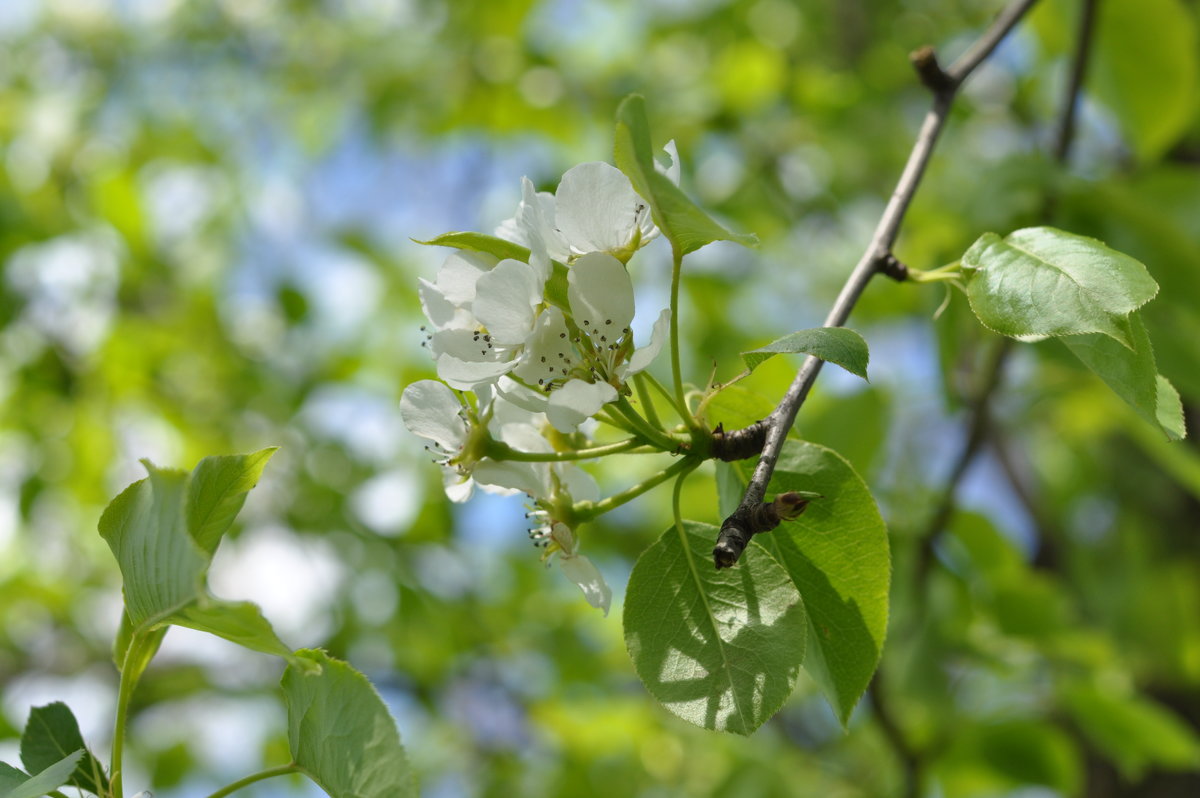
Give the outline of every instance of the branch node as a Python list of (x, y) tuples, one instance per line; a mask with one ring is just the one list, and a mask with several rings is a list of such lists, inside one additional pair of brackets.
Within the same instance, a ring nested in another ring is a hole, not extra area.
[(724, 431), (723, 424), (718, 424), (712, 433), (712, 457), (727, 462), (745, 459), (761, 452), (764, 444), (769, 425), (767, 420), (758, 420), (749, 426), (728, 432)]
[(938, 95), (953, 93), (957, 87), (955, 80), (943, 70), (937, 60), (936, 54), (932, 46), (926, 45), (911, 53), (909, 58), (923, 85)]
[(773, 502), (739, 506), (724, 522), (713, 550), (714, 564), (717, 569), (732, 567), (737, 562), (753, 535), (774, 530), (782, 521), (793, 520), (803, 513), (811, 500), (799, 493), (790, 491), (778, 495)]
[(907, 280), (909, 275), (908, 267), (889, 252), (879, 260), (879, 272), (897, 282), (903, 282)]

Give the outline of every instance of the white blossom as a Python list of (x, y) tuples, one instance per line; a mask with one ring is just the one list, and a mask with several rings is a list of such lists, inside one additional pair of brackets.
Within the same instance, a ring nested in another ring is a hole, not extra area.
[(649, 365), (665, 343), (671, 311), (664, 309), (655, 323), (650, 341), (643, 349), (634, 350), (631, 324), (635, 313), (632, 282), (623, 264), (615, 257), (606, 253), (588, 253), (572, 263), (568, 271), (570, 320), (558, 308), (548, 307), (541, 312), (525, 345), (525, 352), (513, 373), (530, 385), (549, 394), (545, 410), (551, 424), (561, 432), (570, 432), (608, 403), (616, 400), (626, 380)]

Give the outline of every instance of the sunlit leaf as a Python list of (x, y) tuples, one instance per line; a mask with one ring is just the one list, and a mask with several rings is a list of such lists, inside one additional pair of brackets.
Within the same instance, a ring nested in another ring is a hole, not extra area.
[(346, 663), (332, 658), (318, 650), (300, 650), (296, 655), (317, 667), (288, 666), (283, 675), (282, 685), (288, 709), (288, 738), (293, 761), (333, 798), (400, 798), (417, 795), (416, 785), (394, 721), (380, 697), (365, 676)]
[(1179, 396), (1168, 380), (1157, 373), (1153, 350), (1139, 313), (1130, 316), (1130, 347), (1126, 347), (1101, 334), (1088, 334), (1063, 337), (1063, 342), (1085, 365), (1104, 380), (1114, 392), (1132, 407), (1148, 422), (1160, 427), (1169, 438), (1176, 440), (1183, 438), (1186, 433)]
[(812, 355), (840, 366), (855, 375), (867, 380), (867, 369), (869, 354), (867, 343), (858, 332), (842, 327), (822, 327), (798, 331), (782, 337), (765, 346), (741, 353), (747, 368), (752, 371), (765, 361), (778, 354), (801, 353)]
[[(833, 451), (811, 443), (786, 440), (767, 492), (775, 494), (791, 490), (817, 492), (823, 497), (811, 502), (802, 516), (754, 539), (768, 549), (791, 576), (803, 600), (809, 616), (809, 634), (804, 668), (816, 679), (841, 720), (845, 723), (869, 682), (879, 660), (887, 628), (889, 583), (891, 566), (886, 528), (869, 490), (847, 462)], [(755, 465), (753, 460), (735, 464), (745, 485)]]
[(713, 241), (727, 240), (748, 246), (756, 245), (757, 239), (752, 235), (733, 234), (716, 222), (690, 200), (684, 192), (656, 169), (649, 127), (646, 117), (644, 99), (638, 95), (632, 95), (624, 99), (618, 109), (614, 148), (616, 166), (629, 178), (635, 190), (650, 206), (655, 224), (680, 254), (687, 254)]
[(684, 521), (682, 529), (672, 526), (638, 560), (629, 579), (623, 618), (626, 644), (644, 686), (669, 710), (688, 722), (711, 729), (749, 735), (776, 712), (793, 690), (805, 649), (806, 615), (800, 597), (786, 572), (763, 548), (751, 542), (735, 569), (714, 570), (710, 553), (719, 529), (710, 525)]
[(246, 495), (257, 483), (267, 462), (278, 448), (271, 447), (246, 455), (211, 456), (201, 460), (192, 473), (186, 499), (187, 529), (201, 549), (211, 557), (221, 538), (232, 524), (235, 517), (245, 503)]
[(993, 233), (983, 234), (962, 257), (962, 266), (968, 271), (967, 286), (971, 307), (985, 327), (1013, 338), (1031, 338), (1101, 332), (1130, 347), (1129, 315), (1156, 295), (1159, 287), (1139, 261), (1109, 248), (1097, 240), (1047, 227), (1021, 229), (1003, 238)]
[(6, 765), (7, 770), (0, 771), (0, 786), (8, 786), (8, 791), (3, 794), (3, 798), (38, 798), (67, 784), (78, 763), (85, 753), (82, 749), (70, 754), (22, 782), (14, 782), (19, 771)]

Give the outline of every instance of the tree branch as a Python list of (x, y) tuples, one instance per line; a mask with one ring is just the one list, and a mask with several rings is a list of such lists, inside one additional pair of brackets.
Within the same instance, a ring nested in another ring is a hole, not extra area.
[[(979, 39), (947, 70), (940, 69), (931, 48), (920, 49), (911, 58), (922, 81), (933, 93), (933, 103), (923, 122), (903, 172), (866, 249), (842, 289), (823, 326), (842, 326), (872, 277), (886, 268), (893, 271), (891, 251), (906, 212), (915, 194), (938, 137), (947, 120), (954, 97), (962, 83), (1011, 30), (1036, 0), (1017, 0), (1006, 7)], [(756, 516), (755, 508), (761, 504), (787, 434), (824, 362), (811, 356), (805, 360), (792, 384), (768, 419), (763, 449), (742, 501), (737, 510), (724, 521), (714, 551), (714, 560), (718, 568), (734, 565), (752, 535), (762, 531), (747, 522)]]
[[(1006, 338), (999, 345), (997, 355), (985, 373), (982, 389), (975, 397), (966, 440), (945, 485), (938, 505), (923, 533), (918, 539), (920, 547), (916, 565), (916, 584), (922, 585), (932, 563), (936, 537), (945, 527), (953, 514), (958, 486), (972, 462), (981, 450), (988, 435), (991, 396), (998, 389), (1005, 360), (1013, 342)], [(1097, 0), (1082, 0), (1075, 52), (1067, 89), (1064, 95), (1054, 142), (1054, 161), (1064, 167), (1069, 159), (1074, 132), (1078, 96), (1083, 84), (1090, 52)], [(1047, 217), (1052, 215), (1056, 199), (1055, 194), (1049, 193), (1042, 214)]]

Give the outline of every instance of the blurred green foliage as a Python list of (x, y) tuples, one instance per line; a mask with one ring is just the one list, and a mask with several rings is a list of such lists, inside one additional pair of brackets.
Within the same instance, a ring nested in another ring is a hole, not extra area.
[[(919, 763), (927, 795), (1009, 795), (1037, 785), (1057, 795), (1196, 795), (1200, 778), (1200, 456), (1195, 439), (1170, 445), (1054, 341), (1020, 349), (1010, 363), (989, 443), (970, 473), (928, 579), (913, 582), (915, 553), (962, 433), (965, 401), (993, 344), (958, 297), (936, 322), (941, 287), (872, 284), (850, 322), (871, 344), (871, 386), (827, 368), (796, 424), (802, 437), (838, 449), (863, 475), (885, 512), (894, 560), (891, 624), (877, 690), (893, 732), (868, 697), (843, 730), (809, 681), (753, 739), (717, 735), (686, 726), (645, 695), (623, 648), (618, 612), (604, 620), (526, 546), (518, 503), (486, 498), (454, 509), (395, 411), (402, 386), (433, 371), (419, 346), (416, 278), (431, 276), (439, 254), (410, 243), (453, 229), (488, 230), (516, 208), (521, 174), (548, 188), (570, 164), (611, 157), (613, 111), (629, 90), (645, 94), (652, 130), (679, 143), (686, 190), (733, 229), (759, 235), (757, 252), (717, 243), (690, 258), (683, 308), (686, 377), (699, 385), (740, 371), (739, 353), (820, 321), (892, 189), (928, 99), (906, 65), (906, 52), (928, 43), (952, 59), (1002, 4), (937, 0), (612, 0), (8, 0), (0, 5), (0, 580), (0, 733), (10, 750), (31, 704), (66, 699), (99, 751), (116, 680), (108, 649), (120, 616), (117, 571), (95, 525), (106, 500), (139, 475), (138, 457), (181, 467), (209, 454), (283, 446), (212, 569), (223, 597), (260, 601), (289, 646), (323, 646), (368, 673), (392, 706), (426, 795), (871, 796), (903, 794), (905, 750)], [(1098, 238), (1144, 262), (1163, 290), (1144, 312), (1160, 370), (1178, 386), (1193, 426), (1200, 406), (1200, 10), (1193, 0), (1104, 0), (1072, 165), (1060, 170), (1047, 154), (1072, 48), (1078, 2), (1046, 0), (966, 86), (896, 246), (901, 261), (928, 269), (957, 258), (980, 233), (1045, 223)], [(172, 630), (135, 696), (131, 766), (160, 798), (192, 795), (286, 757), (285, 719), (274, 711), (278, 666)], [(657, 493), (587, 529), (586, 546), (617, 586), (669, 520), (668, 501)], [(718, 521), (712, 475), (700, 472), (683, 492), (689, 518)], [(742, 384), (773, 403), (796, 365), (778, 356)], [(636, 277), (648, 297), (664, 291), (668, 260), (661, 248)], [(602, 482), (616, 489), (658, 466), (601, 466)], [(246, 795), (288, 795), (286, 783), (248, 789)]]

